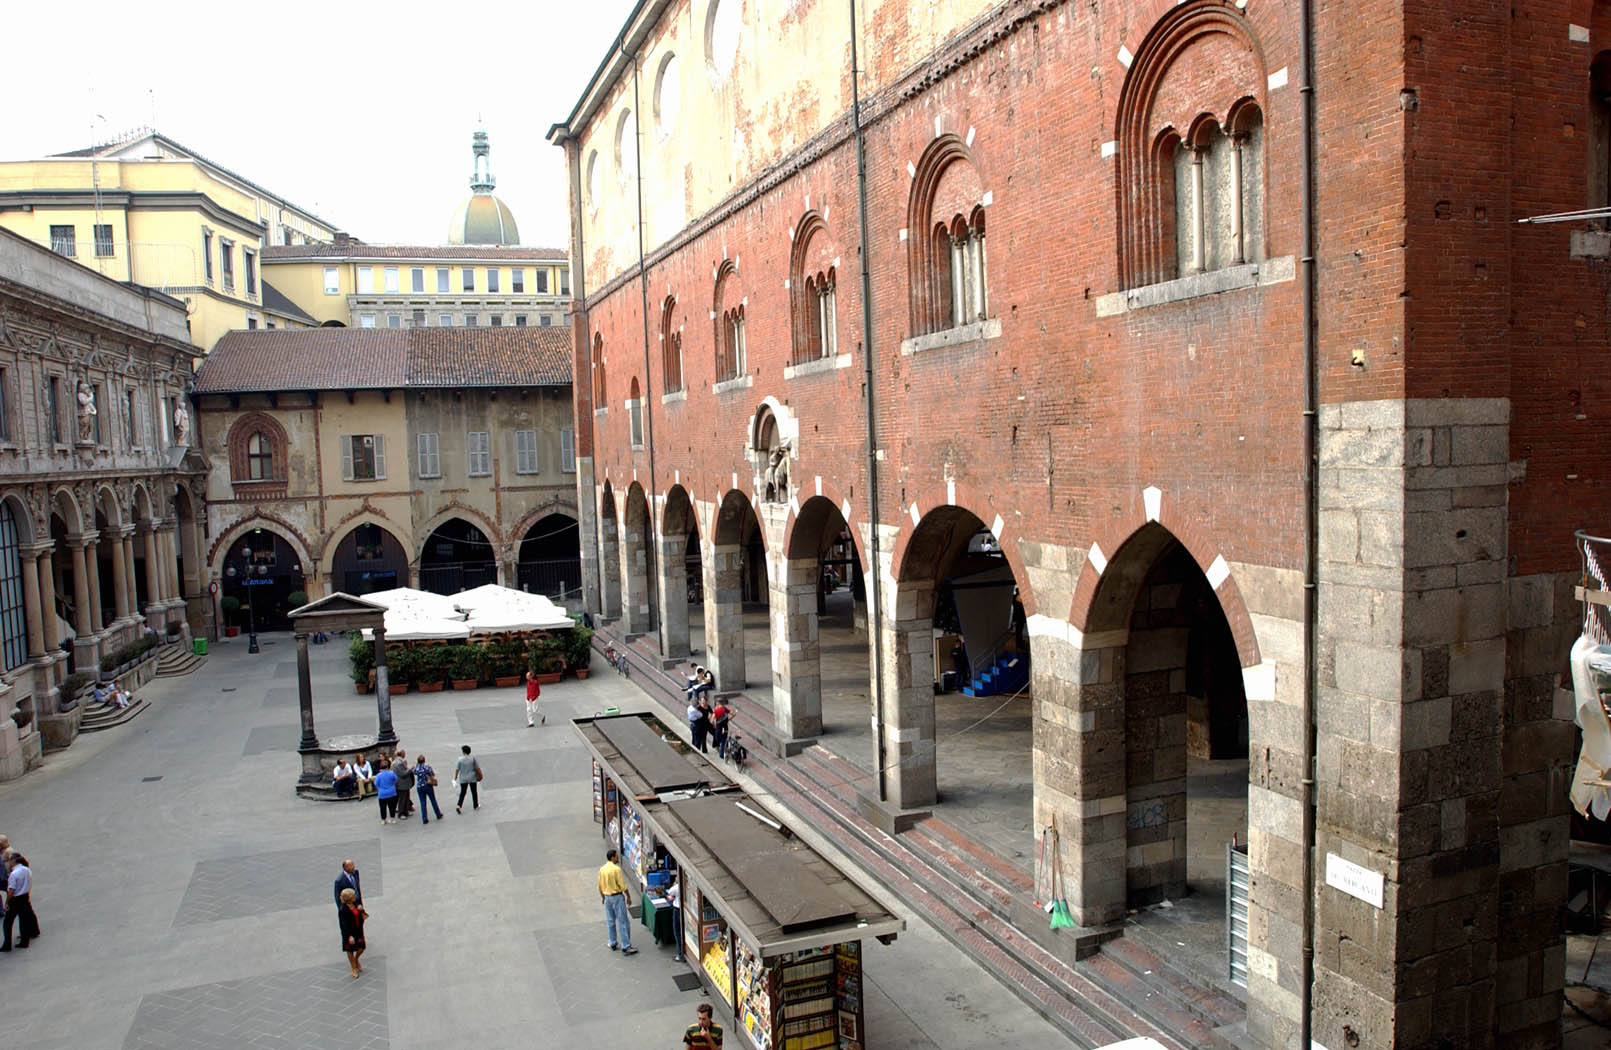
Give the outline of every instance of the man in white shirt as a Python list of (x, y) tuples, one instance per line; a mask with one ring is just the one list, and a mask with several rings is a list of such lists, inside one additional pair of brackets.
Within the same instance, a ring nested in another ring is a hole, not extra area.
[(352, 765), (344, 759), (340, 759), (333, 771), (333, 787), (338, 797), (349, 797), (357, 792), (357, 774)]
[(0, 944), (0, 951), (7, 952), (12, 951), (12, 933), (14, 925), (20, 924), (19, 935), (16, 947), (23, 949), (27, 948), (31, 940), (40, 934), (38, 923), (29, 898), (31, 887), (31, 872), (26, 860), (20, 853), (12, 852), (7, 862), (9, 870), (6, 886), (6, 908), (3, 924), (3, 940)]
[(672, 910), (672, 922), (673, 934), (676, 952), (675, 960), (681, 962), (685, 961), (683, 950), (682, 919), (680, 900), (679, 873), (671, 878), (665, 892), (665, 897)]

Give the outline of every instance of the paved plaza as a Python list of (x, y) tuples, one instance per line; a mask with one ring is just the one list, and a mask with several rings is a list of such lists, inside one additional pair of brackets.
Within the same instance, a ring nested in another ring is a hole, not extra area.
[[(590, 819), (589, 762), (566, 719), (612, 706), (637, 707), (636, 687), (611, 674), (546, 689), (547, 725), (528, 730), (518, 689), (402, 695), (394, 700), (396, 730), (411, 755), (423, 751), (440, 773), (445, 820), (382, 827), (374, 803), (318, 803), (295, 798), (297, 724), (294, 648), (288, 635), (268, 635), (261, 654), (249, 656), (243, 638), (216, 645), (204, 668), (189, 676), (155, 681), (142, 692), (155, 706), (127, 726), (82, 738), (22, 780), (0, 785), (0, 828), (32, 862), (43, 937), (26, 951), (0, 957), (8, 1043), (37, 1050), (211, 1050), (215, 1048), (405, 1050), (583, 1045), (671, 1050), (703, 997), (670, 954), (635, 927), (639, 956), (607, 952), (593, 876), (603, 847)], [(957, 1049), (1067, 1047), (1065, 1038), (917, 917), (898, 907), (910, 926), (894, 946), (867, 945), (869, 1048)], [(374, 731), (374, 697), (354, 695), (340, 643), (314, 649), (315, 720), (321, 734)], [(358, 861), (370, 917), (364, 978), (353, 981), (340, 951), (330, 885), (344, 856)], [(486, 772), (480, 813), (453, 814), (448, 777), (461, 743), (471, 743)]]

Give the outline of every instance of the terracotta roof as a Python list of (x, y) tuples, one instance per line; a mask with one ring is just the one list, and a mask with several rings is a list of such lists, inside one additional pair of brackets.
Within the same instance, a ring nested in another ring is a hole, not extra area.
[(294, 318), (311, 326), (317, 326), (319, 322), (277, 289), (268, 280), (261, 280), (263, 310)]
[(460, 260), (491, 261), (566, 261), (568, 255), (564, 249), (552, 248), (481, 245), (469, 246), (417, 246), (344, 243), (338, 244), (271, 245), (264, 247), (261, 257), (264, 262), (312, 259), (334, 259), (349, 260), (390, 259), (443, 261)]
[(514, 386), (562, 386), (571, 383), (571, 336), (569, 327), (364, 329), (323, 327), (319, 328), (237, 331), (225, 334), (199, 368), (194, 389), (199, 394), (326, 390)]

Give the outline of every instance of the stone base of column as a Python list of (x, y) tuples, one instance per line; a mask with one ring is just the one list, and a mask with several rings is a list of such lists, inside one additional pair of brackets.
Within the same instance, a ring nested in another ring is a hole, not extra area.
[(931, 809), (901, 809), (888, 801), (880, 801), (876, 797), (863, 793), (857, 793), (857, 807), (861, 814), (887, 834), (895, 835), (909, 830), (919, 822), (933, 815)]
[(300, 748), (302, 770), (294, 785), (298, 797), (317, 800), (344, 801), (333, 794), (332, 773), (338, 761), (343, 758), (349, 759), (355, 754), (361, 752), (372, 762), (376, 756), (383, 756), (390, 760), (396, 745), (395, 734), (389, 742), (371, 734), (354, 734), (322, 738), (315, 748)]
[(810, 747), (817, 745), (819, 737), (791, 737), (778, 732), (774, 726), (760, 725), (750, 735), (751, 742), (757, 745), (770, 754), (782, 758), (795, 757)]

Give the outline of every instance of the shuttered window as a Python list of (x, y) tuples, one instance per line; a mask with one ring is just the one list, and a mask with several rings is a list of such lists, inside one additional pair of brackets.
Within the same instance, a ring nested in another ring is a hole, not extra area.
[(516, 470), (517, 474), (538, 474), (538, 463), (537, 432), (532, 429), (515, 431), (517, 460)]
[(573, 428), (563, 428), (560, 433), (561, 439), (561, 472), (566, 473), (572, 473), (576, 472), (575, 451), (575, 433)]
[(490, 432), (469, 432), (468, 437), (468, 471), (471, 476), (485, 476), (491, 474), (490, 451)]
[(441, 476), (438, 436), (436, 433), (420, 433), (417, 438), (418, 460), (417, 472), (420, 478), (436, 478)]
[(385, 479), (386, 475), (384, 440), (382, 435), (351, 435), (343, 438), (341, 442), (342, 458), (342, 475), (345, 480), (353, 481)]

